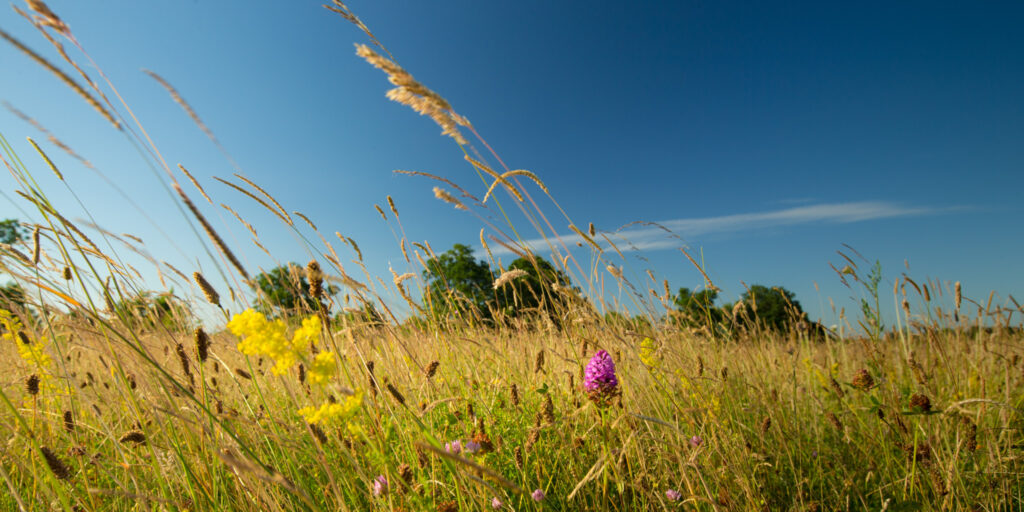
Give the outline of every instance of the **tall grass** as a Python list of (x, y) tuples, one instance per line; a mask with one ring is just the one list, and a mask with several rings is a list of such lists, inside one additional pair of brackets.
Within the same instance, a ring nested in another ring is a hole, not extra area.
[[(67, 83), (126, 135), (170, 181), (187, 219), (198, 224), (196, 243), (213, 256), (213, 270), (191, 275), (147, 254), (140, 239), (69, 221), (38, 185), (33, 173), (60, 172), (43, 151), (23, 160), (1, 136), (1, 156), (18, 185), (17, 195), (34, 211), (33, 237), (0, 251), (0, 269), (31, 291), (27, 307), (2, 303), (1, 386), (0, 510), (940, 510), (1020, 510), (1024, 505), (1024, 346), (1016, 302), (1005, 307), (963, 294), (958, 282), (952, 307), (937, 296), (943, 285), (898, 278), (892, 299), (898, 325), (882, 329), (880, 270), (861, 275), (854, 258), (836, 274), (852, 287), (863, 287), (871, 301), (834, 336), (807, 327), (775, 332), (737, 308), (718, 329), (694, 330), (662, 314), (635, 321), (604, 314), (604, 284), (637, 288), (602, 253), (617, 247), (591, 226), (585, 233), (558, 208), (565, 221), (591, 248), (590, 262), (577, 261), (531, 194), (548, 192), (541, 179), (525, 170), (510, 170), (448, 101), (411, 77), (354, 14), (338, 1), (328, 8), (367, 33), (377, 49), (359, 45), (357, 54), (385, 72), (395, 87), (387, 96), (431, 118), (461, 149), (482, 182), (483, 199), (446, 178), (416, 172), (440, 183), (436, 196), (482, 219), (481, 245), (489, 254), (492, 243), (531, 258), (522, 230), (503, 213), (514, 204), (533, 230), (545, 236), (556, 263), (579, 287), (552, 291), (543, 314), (487, 322), (478, 310), (441, 318), (416, 296), (423, 288), (416, 275), (394, 273), (389, 283), (370, 274), (356, 241), (336, 233), (337, 242), (242, 174), (228, 183), (297, 233), (316, 259), (291, 271), (293, 287), (309, 282), (311, 300), (297, 310), (242, 313), (261, 298), (248, 284), (256, 269), (246, 269), (191, 196), (196, 191), (212, 206), (215, 202), (183, 166), (191, 186), (183, 185), (127, 106), (107, 100), (120, 97), (111, 83), (89, 77), (56, 40), (61, 37), (94, 64), (58, 16), (36, 0), (25, 15), (84, 80), (84, 87), (21, 42), (19, 48)], [(599, 349), (614, 360), (618, 386), (606, 393), (585, 389), (585, 367)], [(437, 255), (429, 245), (407, 242), (394, 201), (377, 211), (395, 228), (406, 261), (423, 266)], [(113, 242), (149, 259), (167, 290), (153, 296), (137, 270), (120, 258)], [(667, 290), (635, 299), (633, 310), (663, 311), (670, 298)], [(216, 139), (169, 81), (154, 76), (219, 147)], [(345, 268), (334, 245), (341, 242), (354, 257), (356, 272)], [(197, 291), (206, 301), (170, 294), (173, 287)], [(224, 204), (268, 254), (252, 225)], [(414, 320), (391, 310), (397, 299), (408, 303)], [(493, 208), (506, 223), (498, 226), (479, 213)], [(511, 270), (493, 276), (502, 285), (521, 276)], [(489, 152), (490, 165), (472, 148), (468, 136)], [(330, 285), (342, 286), (342, 294), (323, 293)], [(212, 308), (217, 321), (199, 321)]]

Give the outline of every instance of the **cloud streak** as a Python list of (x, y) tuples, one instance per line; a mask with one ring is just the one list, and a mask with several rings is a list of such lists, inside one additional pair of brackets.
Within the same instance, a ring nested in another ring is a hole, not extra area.
[[(932, 208), (902, 206), (897, 204), (878, 201), (855, 202), (809, 205), (755, 213), (737, 214), (713, 217), (672, 219), (656, 222), (639, 222), (628, 224), (615, 232), (607, 234), (622, 251), (672, 249), (685, 245), (684, 240), (701, 235), (735, 233), (760, 229), (824, 223), (844, 224), (891, 218), (928, 215), (941, 212)], [(570, 246), (585, 242), (582, 237), (572, 232), (560, 236)], [(543, 239), (537, 238), (525, 242), (536, 252), (543, 251), (548, 245)], [(497, 254), (510, 254), (508, 250), (499, 246), (491, 248)], [(599, 235), (596, 240), (603, 246), (608, 245)]]

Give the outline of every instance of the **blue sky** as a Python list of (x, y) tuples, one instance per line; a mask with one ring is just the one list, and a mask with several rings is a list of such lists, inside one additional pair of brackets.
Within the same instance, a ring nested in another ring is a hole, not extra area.
[[(658, 222), (674, 229), (684, 242), (634, 224), (622, 232), (640, 251), (625, 252), (627, 275), (640, 284), (648, 267), (677, 287), (699, 288), (704, 281), (676, 248), (683, 244), (707, 262), (707, 271), (731, 301), (749, 284), (782, 285), (794, 291), (810, 314), (832, 321), (827, 297), (851, 309), (850, 295), (829, 267), (844, 243), (882, 264), (889, 290), (909, 261), (911, 277), (963, 282), (966, 295), (981, 300), (993, 289), (1002, 297), (1024, 295), (1022, 205), (1024, 141), (1024, 9), (1019, 2), (978, 6), (918, 2), (847, 5), (702, 2), (587, 3), (529, 2), (351, 2), (350, 6), (416, 78), (441, 94), (468, 118), (510, 167), (538, 173), (575, 224), (612, 232), (633, 221)], [(434, 199), (430, 180), (393, 174), (396, 168), (444, 175), (481, 196), (485, 189), (454, 143), (429, 120), (384, 98), (387, 79), (355, 56), (352, 42), (367, 42), (363, 33), (313, 2), (162, 2), (109, 1), (101, 3), (50, 2), (128, 102), (171, 165), (181, 163), (197, 175), (216, 201), (228, 203), (253, 224), (278, 261), (306, 262), (310, 257), (292, 233), (257, 205), (209, 177), (231, 177), (232, 166), (141, 68), (162, 74), (196, 110), (245, 172), (286, 206), (309, 216), (326, 235), (337, 231), (358, 241), (374, 274), (390, 279), (389, 267), (409, 272), (392, 231), (372, 209), (393, 195), (409, 241), (428, 240), (438, 251), (457, 243), (477, 245), (481, 221)], [(154, 223), (148, 221), (91, 171), (44, 144), (99, 225), (143, 237), (150, 252), (187, 271), (212, 265), (166, 189), (134, 148), (66, 87), (6, 43), (0, 46), (0, 97), (35, 118), (131, 195)], [(85, 218), (75, 201), (35, 158), (23, 137), (46, 138), (5, 110), (0, 112), (0, 132), (11, 141), (69, 217)], [(274, 265), (225, 210), (202, 205), (251, 270)], [(0, 27), (57, 62), (53, 50), (16, 13), (0, 13)], [(566, 221), (549, 201), (539, 201), (560, 234), (571, 235)], [(0, 196), (0, 218), (24, 216)], [(11, 198), (12, 181), (3, 174), (0, 189)]]

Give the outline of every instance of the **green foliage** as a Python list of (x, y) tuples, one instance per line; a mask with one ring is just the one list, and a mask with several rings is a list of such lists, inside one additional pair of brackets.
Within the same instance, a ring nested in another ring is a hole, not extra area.
[(746, 305), (746, 313), (762, 325), (774, 330), (783, 331), (787, 330), (797, 321), (803, 317), (804, 313), (794, 293), (782, 287), (768, 287), (761, 285), (753, 285), (742, 295), (741, 299)]
[[(278, 311), (289, 313), (294, 313), (304, 309), (309, 310), (317, 310), (317, 303), (309, 293), (309, 285), (304, 272), (295, 262), (276, 267), (267, 272), (262, 272), (253, 279), (260, 293), (253, 306), (257, 311), (268, 314)], [(324, 287), (325, 294), (332, 295), (338, 292), (336, 287), (328, 285)]]
[(8, 219), (0, 221), (0, 243), (13, 244), (23, 239), (27, 233), (27, 232), (16, 219)]
[(487, 320), (492, 317), (489, 306), (493, 301), (494, 295), (491, 288), (492, 282), (492, 274), (486, 262), (474, 259), (472, 248), (462, 244), (455, 244), (453, 248), (428, 261), (423, 275), (427, 288), (425, 295), (425, 302), (431, 313), (437, 318), (445, 318), (451, 315), (462, 317), (471, 316)]
[(172, 291), (167, 293), (143, 292), (115, 303), (114, 312), (122, 321), (134, 328), (152, 329), (158, 326), (162, 326), (168, 329), (177, 330), (190, 327), (191, 314), (187, 305), (175, 296)]
[(499, 288), (495, 294), (497, 307), (507, 315), (514, 317), (530, 313), (551, 313), (561, 305), (562, 301), (554, 289), (555, 284), (566, 288), (570, 287), (570, 280), (565, 273), (557, 269), (553, 265), (543, 258), (536, 255), (532, 261), (525, 258), (517, 258), (508, 266), (507, 271), (521, 270), (526, 274), (511, 281)]
[(19, 308), (23, 308), (25, 306), (26, 298), (23, 288), (17, 283), (8, 283), (0, 288), (0, 308), (7, 309), (11, 309), (12, 306)]
[(676, 307), (678, 314), (674, 316), (680, 324), (693, 327), (704, 326), (712, 327), (722, 322), (725, 317), (722, 311), (714, 305), (718, 295), (718, 291), (713, 289), (704, 289), (692, 294), (689, 288), (681, 287), (673, 299), (673, 303)]

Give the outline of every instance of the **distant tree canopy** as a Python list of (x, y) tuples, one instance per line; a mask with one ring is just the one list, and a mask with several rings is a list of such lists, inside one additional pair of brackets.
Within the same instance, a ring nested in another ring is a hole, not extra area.
[(0, 221), (0, 243), (13, 244), (23, 239), (26, 233), (26, 231), (16, 219), (7, 219)]
[(474, 258), (472, 248), (462, 244), (455, 244), (453, 248), (428, 261), (423, 274), (427, 287), (424, 299), (425, 304), (433, 315), (444, 317), (451, 315), (472, 315), (484, 321), (494, 320), (494, 313), (499, 312), (506, 317), (514, 317), (554, 310), (558, 295), (554, 292), (554, 284), (569, 287), (571, 282), (566, 274), (541, 257), (515, 259), (507, 268), (506, 272), (521, 271), (519, 276), (510, 280), (495, 290), (493, 285), (498, 273), (492, 271), (485, 261)]
[(475, 314), (484, 319), (491, 319), (491, 314), (488, 305), (493, 299), (491, 270), (485, 261), (475, 259), (471, 248), (462, 244), (455, 244), (453, 248), (427, 261), (423, 276), (426, 282), (425, 305), (432, 314), (444, 317), (450, 314)]
[(114, 313), (128, 325), (145, 328), (153, 328), (160, 325), (169, 329), (189, 328), (191, 314), (188, 305), (173, 295), (173, 290), (168, 293), (142, 292), (135, 296), (118, 301), (114, 306)]
[[(264, 313), (271, 313), (275, 308), (288, 312), (297, 312), (303, 309), (316, 310), (316, 302), (309, 293), (309, 285), (303, 268), (294, 263), (279, 266), (257, 275), (254, 279), (255, 284), (262, 293), (254, 302), (254, 309)], [(324, 287), (325, 294), (330, 295), (337, 293), (338, 288), (328, 285)]]
[(782, 331), (786, 330), (804, 315), (801, 305), (795, 298), (794, 293), (782, 287), (768, 287), (761, 285), (753, 285), (742, 295), (741, 300), (745, 304), (748, 315), (770, 328)]
[(713, 305), (718, 298), (718, 291), (713, 289), (706, 289), (693, 293), (687, 288), (681, 287), (673, 299), (674, 304), (678, 313), (677, 317), (680, 323), (690, 326), (712, 326), (721, 322), (725, 316), (721, 310)]
[(535, 256), (534, 261), (524, 258), (518, 258), (511, 263), (506, 270), (510, 272), (518, 270), (525, 272), (525, 274), (504, 284), (495, 291), (496, 303), (497, 307), (507, 315), (515, 317), (527, 312), (541, 312), (544, 306), (549, 306), (549, 309), (557, 307), (562, 302), (554, 289), (554, 284), (567, 288), (571, 286), (568, 276), (541, 257)]

